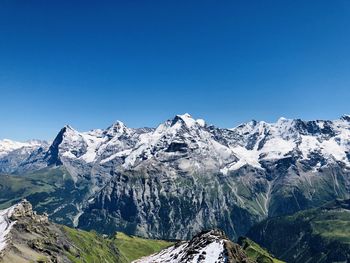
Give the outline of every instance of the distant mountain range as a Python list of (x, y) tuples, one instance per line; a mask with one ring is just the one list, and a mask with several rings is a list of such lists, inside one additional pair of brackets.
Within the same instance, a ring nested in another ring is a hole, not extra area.
[(117, 122), (106, 129), (98, 129), (87, 132), (79, 132), (69, 126), (64, 126), (51, 143), (39, 141), (20, 143), (7, 140), (0, 141), (0, 185), (0, 202), (3, 206), (14, 203), (25, 196), (39, 212), (47, 212), (52, 219), (58, 222), (86, 229), (94, 229), (104, 233), (119, 231), (148, 237), (178, 239), (190, 238), (202, 230), (217, 227), (225, 231), (229, 237), (235, 238), (246, 233), (254, 224), (270, 217), (290, 214), (308, 208), (317, 207), (337, 198), (350, 198), (350, 117), (346, 115), (337, 120), (325, 120), (305, 121), (298, 119), (293, 120), (281, 118), (275, 123), (252, 121), (230, 129), (220, 128), (206, 124), (204, 120), (194, 119), (188, 114), (178, 115), (154, 128), (128, 128), (121, 122)]

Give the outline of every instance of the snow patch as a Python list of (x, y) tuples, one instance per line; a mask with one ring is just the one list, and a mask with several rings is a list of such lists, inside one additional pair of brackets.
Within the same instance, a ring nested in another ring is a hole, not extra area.
[(232, 151), (238, 159), (238, 161), (225, 167), (221, 169), (222, 174), (226, 174), (230, 171), (236, 170), (240, 168), (245, 165), (249, 165), (257, 168), (261, 168), (261, 166), (259, 162), (259, 151), (255, 150), (249, 150), (244, 147), (239, 146), (231, 149)]
[[(205, 247), (201, 249), (197, 255), (195, 256), (191, 262), (195, 263), (198, 262), (204, 263), (221, 262), (225, 262), (223, 257), (222, 257), (224, 249), (223, 241), (222, 240), (218, 240), (211, 243)], [(204, 260), (200, 260), (199, 257), (200, 255), (204, 255), (205, 257), (205, 259)]]
[(11, 221), (10, 218), (14, 210), (17, 205), (15, 205), (11, 207), (3, 210), (0, 210), (0, 252), (7, 247), (8, 235), (16, 221)]
[(269, 159), (273, 160), (275, 159), (279, 159), (285, 156), (294, 149), (296, 145), (294, 141), (289, 140), (285, 140), (281, 138), (275, 137), (277, 138), (271, 138), (269, 141), (268, 139), (259, 153), (264, 154), (264, 159)]
[(201, 240), (203, 246), (195, 253), (193, 257), (189, 255), (191, 254), (192, 249), (189, 242), (179, 243), (163, 250), (161, 252), (133, 261), (135, 263), (161, 263), (165, 262), (172, 263), (179, 263), (183, 262), (192, 263), (211, 263), (215, 262), (218, 263), (222, 263), (226, 262), (226, 258), (224, 255), (224, 240), (216, 238), (207, 244), (206, 239)]
[(85, 133), (81, 133), (81, 135), (87, 145), (87, 149), (86, 153), (83, 156), (79, 157), (85, 161), (85, 162), (90, 163), (94, 161), (96, 157), (98, 149), (102, 143), (106, 141), (106, 138), (94, 136), (94, 134)]
[(103, 164), (112, 160), (118, 157), (121, 157), (129, 155), (132, 150), (133, 149), (126, 149), (128, 150), (121, 151), (111, 155), (111, 156), (107, 158), (100, 161), (101, 164)]
[(204, 127), (206, 123), (205, 122), (203, 119), (197, 119), (196, 121), (198, 125), (201, 125), (199, 126)]

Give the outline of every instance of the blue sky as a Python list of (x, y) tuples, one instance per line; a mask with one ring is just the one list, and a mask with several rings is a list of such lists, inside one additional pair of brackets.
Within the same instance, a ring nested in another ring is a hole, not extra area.
[(131, 127), (154, 126), (176, 114), (188, 112), (196, 118), (203, 118), (208, 122), (221, 127), (231, 127), (251, 119), (274, 121), (281, 116), (292, 118), (315, 119), (335, 119), (341, 115), (350, 113), (350, 1), (291, 1), (245, 1), (73, 1), (5, 0), (0, 2), (0, 138), (10, 138), (18, 140), (33, 138), (51, 139), (67, 123), (79, 130), (107, 127), (116, 120), (121, 120)]

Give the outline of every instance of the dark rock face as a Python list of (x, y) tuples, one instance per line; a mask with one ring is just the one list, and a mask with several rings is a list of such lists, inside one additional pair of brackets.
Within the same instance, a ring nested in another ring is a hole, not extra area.
[(186, 152), (188, 148), (188, 145), (185, 143), (180, 143), (174, 142), (170, 144), (166, 150), (166, 152)]
[(62, 165), (62, 162), (59, 157), (59, 146), (62, 142), (63, 140), (63, 136), (67, 129), (67, 127), (63, 127), (56, 137), (49, 149), (47, 153), (45, 154), (44, 159), (46, 159), (49, 166), (52, 165)]

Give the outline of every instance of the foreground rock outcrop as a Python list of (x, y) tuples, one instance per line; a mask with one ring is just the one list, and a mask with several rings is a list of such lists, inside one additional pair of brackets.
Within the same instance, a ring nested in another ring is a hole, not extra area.
[[(25, 263), (34, 262), (57, 263), (86, 262), (86, 253), (80, 243), (73, 239), (67, 234), (73, 231), (76, 237), (83, 236), (79, 230), (71, 229), (68, 232), (65, 227), (52, 223), (48, 219), (47, 214), (39, 215), (32, 209), (32, 205), (26, 200), (22, 200), (21, 202), (7, 209), (0, 211), (0, 262), (5, 263)], [(105, 243), (108, 244), (101, 255), (93, 255), (94, 251), (89, 255), (91, 259), (103, 260), (103, 262), (119, 262), (119, 256), (118, 249), (107, 240)], [(104, 245), (103, 240), (88, 240), (102, 247)], [(90, 235), (94, 238), (96, 236)], [(100, 262), (95, 260), (94, 262)]]
[(6, 232), (3, 240), (1, 253), (0, 256), (0, 262), (71, 262), (66, 256), (66, 252), (73, 248), (71, 243), (67, 238), (60, 227), (54, 224), (50, 223), (46, 214), (40, 215), (36, 214), (36, 212), (32, 210), (32, 205), (26, 200), (24, 200), (19, 203), (3, 211), (1, 218), (2, 221), (7, 223)]

